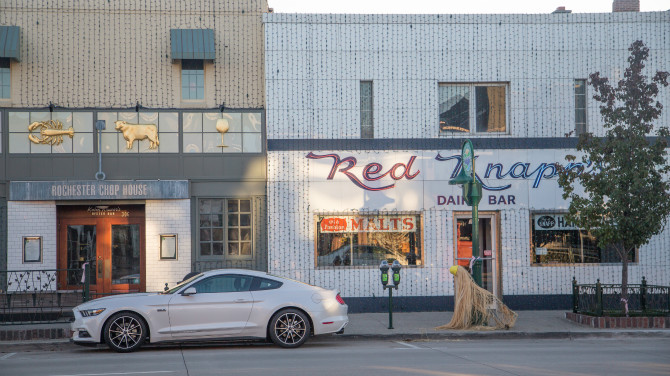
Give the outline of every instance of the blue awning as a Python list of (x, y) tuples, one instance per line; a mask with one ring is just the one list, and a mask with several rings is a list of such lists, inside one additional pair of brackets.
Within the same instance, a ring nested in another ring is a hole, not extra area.
[(172, 61), (184, 59), (215, 60), (214, 30), (210, 29), (170, 29), (171, 45), (171, 55)]
[(0, 57), (9, 58), (15, 59), (16, 61), (20, 61), (20, 28), (17, 26), (0, 26)]

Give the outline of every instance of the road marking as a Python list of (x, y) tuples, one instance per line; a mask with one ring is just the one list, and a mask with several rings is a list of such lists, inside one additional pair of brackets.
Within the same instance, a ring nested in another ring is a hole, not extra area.
[(398, 341), (394, 341), (394, 343), (400, 344), (412, 349), (423, 349), (423, 348), (409, 343)]
[(94, 373), (86, 374), (79, 374), (59, 375), (50, 375), (53, 376), (100, 376), (121, 375), (131, 375), (148, 374), (169, 373), (173, 373), (176, 371), (147, 371), (143, 372), (127, 372), (119, 373), (121, 372), (113, 373), (100, 373), (92, 374)]
[(17, 353), (9, 353), (5, 355), (1, 357), (0, 356), (0, 360), (5, 360), (16, 354)]

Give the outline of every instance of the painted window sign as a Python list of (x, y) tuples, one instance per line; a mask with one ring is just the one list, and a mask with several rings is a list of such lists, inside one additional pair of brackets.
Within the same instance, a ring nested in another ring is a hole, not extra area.
[(396, 163), (390, 169), (385, 169), (383, 165), (375, 162), (367, 164), (363, 169), (359, 177), (351, 171), (357, 164), (357, 159), (353, 156), (342, 158), (337, 154), (332, 154), (318, 155), (311, 152), (306, 157), (310, 159), (314, 159), (333, 158), (333, 164), (327, 179), (332, 180), (335, 174), (339, 172), (343, 174), (357, 186), (363, 189), (371, 191), (377, 191), (386, 190), (394, 187), (395, 183), (379, 187), (372, 187), (363, 182), (363, 180), (370, 182), (381, 180), (383, 178), (389, 176), (392, 180), (397, 181), (404, 178), (411, 180), (418, 176), (420, 172), (418, 169), (413, 172), (412, 166), (417, 156), (411, 156), (407, 163)]
[[(338, 154), (333, 153), (325, 154), (318, 154), (311, 152), (305, 156), (309, 159), (319, 159), (332, 158), (332, 165), (326, 179), (331, 180), (339, 173), (343, 175), (358, 187), (368, 191), (380, 191), (394, 188), (397, 182), (404, 179), (413, 180), (422, 173), (414, 165), (418, 156), (414, 155), (410, 156), (406, 163), (395, 163), (390, 168), (378, 162), (371, 162), (359, 168), (357, 158), (353, 156), (342, 157)], [(496, 185), (490, 181), (501, 180), (533, 180), (532, 188), (538, 188), (543, 180), (556, 178), (559, 172), (558, 162), (534, 162), (516, 161), (512, 164), (496, 163), (487, 163), (482, 177), (479, 173), (475, 173), (476, 179), (482, 183), (483, 189), (490, 191), (503, 191), (511, 188), (512, 184)], [(445, 157), (438, 153), (434, 159), (440, 162), (456, 161), (449, 179), (455, 178), (463, 165), (461, 154), (457, 154)], [(580, 173), (589, 172), (595, 167), (592, 163), (570, 162), (562, 166), (567, 170), (576, 170)], [(374, 186), (370, 183), (382, 180), (391, 184)], [(480, 156), (474, 156), (471, 160), (476, 160)]]
[(571, 223), (567, 221), (563, 215), (557, 214), (537, 214), (533, 216), (534, 230), (537, 231), (569, 230), (578, 230), (579, 228), (575, 226)]
[(397, 260), (403, 265), (414, 265), (419, 266), (423, 264), (421, 218), (420, 214), (391, 214), (378, 213), (354, 215), (339, 214), (316, 216), (317, 239), (315, 260), (317, 267), (339, 268), (350, 267), (360, 267), (377, 268), (382, 260), (390, 262)]
[(369, 216), (338, 216), (336, 217), (324, 217), (320, 222), (320, 229), (322, 233), (341, 233), (361, 231), (366, 232), (416, 232), (416, 216), (381, 216), (377, 217)]

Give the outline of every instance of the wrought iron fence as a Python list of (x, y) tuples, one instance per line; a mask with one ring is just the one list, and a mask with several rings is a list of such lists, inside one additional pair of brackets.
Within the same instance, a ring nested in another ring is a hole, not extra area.
[(621, 284), (602, 284), (598, 279), (596, 284), (587, 284), (579, 285), (573, 276), (572, 284), (573, 288), (573, 312), (597, 316), (670, 316), (670, 286), (649, 285), (643, 276), (641, 284), (629, 284), (627, 289), (628, 295), (627, 301), (622, 301), (621, 294), (622, 288)]

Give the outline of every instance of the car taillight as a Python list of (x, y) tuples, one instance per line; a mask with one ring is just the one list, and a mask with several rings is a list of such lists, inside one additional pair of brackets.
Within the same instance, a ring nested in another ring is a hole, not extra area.
[(336, 299), (339, 304), (344, 305), (345, 303), (341, 296), (339, 295), (341, 294), (337, 294)]

